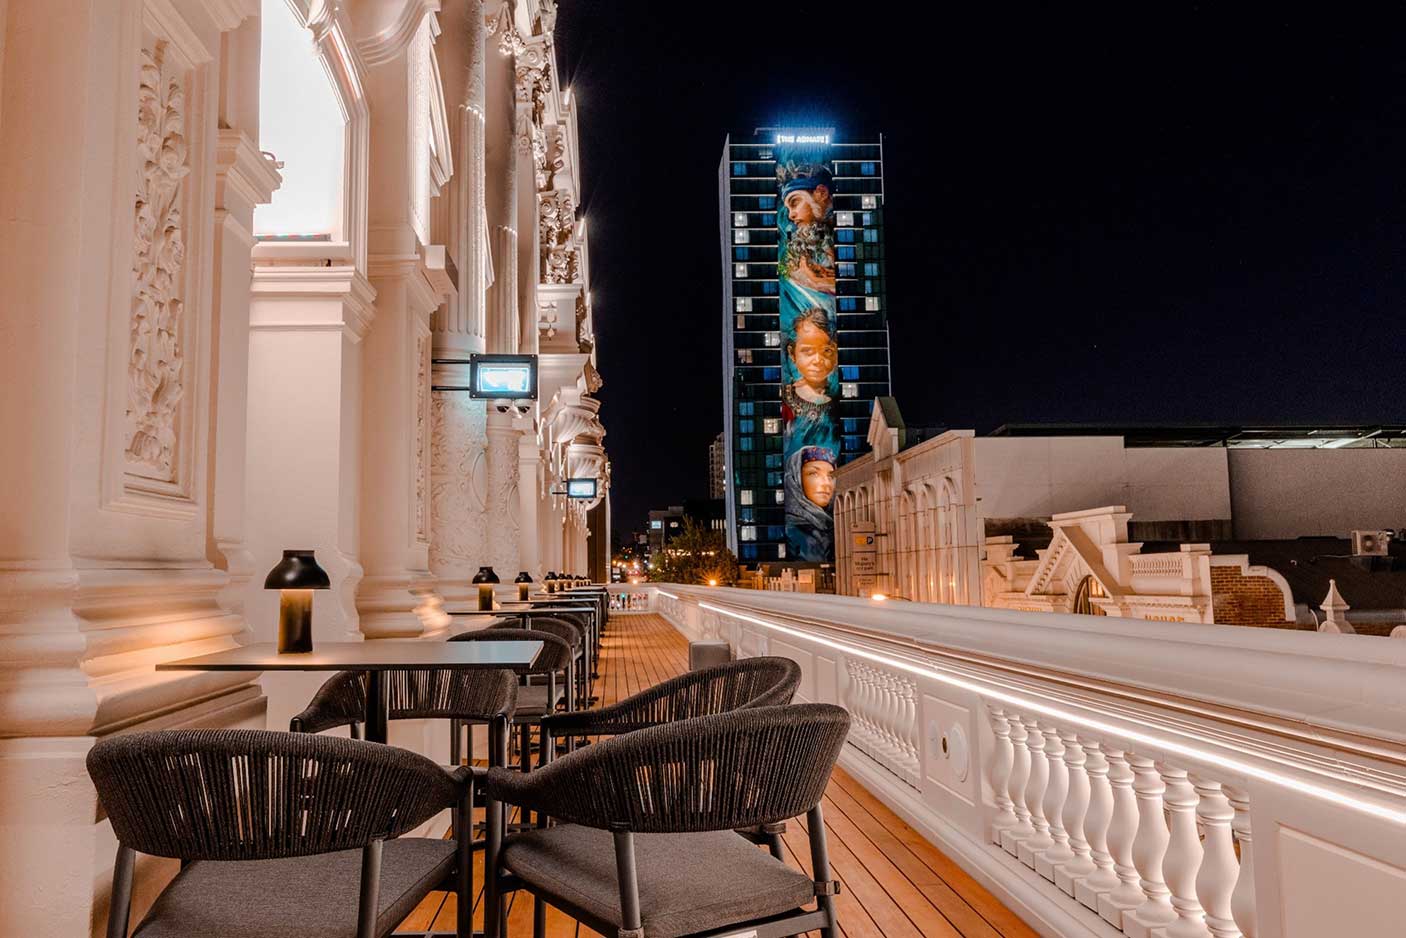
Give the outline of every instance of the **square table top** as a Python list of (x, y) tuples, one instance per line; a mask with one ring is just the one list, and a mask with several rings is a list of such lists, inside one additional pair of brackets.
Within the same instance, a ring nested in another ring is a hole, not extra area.
[(319, 642), (310, 653), (278, 653), (275, 642), (256, 643), (199, 656), (156, 664), (156, 671), (355, 671), (439, 668), (452, 670), (509, 669), (532, 666), (542, 651), (543, 643), (539, 641), (458, 642), (385, 640), (362, 642)]

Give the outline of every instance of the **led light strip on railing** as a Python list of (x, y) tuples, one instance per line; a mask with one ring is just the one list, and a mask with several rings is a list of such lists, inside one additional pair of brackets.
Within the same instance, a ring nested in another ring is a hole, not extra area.
[(679, 597), (662, 589), (656, 588), (656, 592), (671, 599), (677, 600)]
[[(735, 612), (704, 602), (699, 602), (699, 607), (802, 640), (814, 642), (835, 650), (927, 678), (1007, 704), (1019, 710), (1037, 712), (1055, 719), (1091, 728), (1114, 737), (1130, 739), (1164, 751), (1175, 753), (1293, 790), (1317, 798), (1345, 806), (1406, 827), (1406, 811), (1356, 798), (1333, 789), (1289, 776), (1249, 763), (1147, 733), (1128, 729), (1065, 710), (1029, 697), (993, 688), (983, 684), (851, 644), (795, 629), (750, 615)], [(1342, 775), (1343, 782), (1355, 783), (1354, 779)]]

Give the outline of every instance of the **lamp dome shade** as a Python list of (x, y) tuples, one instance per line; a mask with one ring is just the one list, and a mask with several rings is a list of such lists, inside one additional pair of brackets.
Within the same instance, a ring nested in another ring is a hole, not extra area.
[(533, 579), (527, 571), (521, 571), (514, 580), (515, 583), (532, 583)]
[(471, 582), (475, 584), (496, 584), (501, 582), (499, 578), (491, 566), (481, 566), (478, 571), (473, 577)]
[(264, 585), (264, 589), (330, 589), (330, 581), (327, 573), (316, 562), (313, 550), (284, 550), (281, 561), (268, 573)]
[(549, 580), (554, 580), (558, 579), (557, 574), (553, 571), (549, 571), (544, 579)]

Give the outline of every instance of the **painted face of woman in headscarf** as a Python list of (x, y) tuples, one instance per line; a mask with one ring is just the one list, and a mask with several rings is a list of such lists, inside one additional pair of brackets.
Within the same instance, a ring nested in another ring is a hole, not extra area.
[(834, 493), (834, 464), (823, 460), (813, 459), (805, 462), (802, 468), (802, 482), (804, 493), (809, 500), (821, 508), (828, 508)]

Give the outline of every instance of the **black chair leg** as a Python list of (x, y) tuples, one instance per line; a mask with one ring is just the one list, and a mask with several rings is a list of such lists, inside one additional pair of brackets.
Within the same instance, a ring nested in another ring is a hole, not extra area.
[(456, 898), (456, 938), (473, 938), (473, 905), (475, 894), (473, 883), (473, 795), (475, 787), (471, 779), (456, 810), (455, 825), (457, 841)]
[[(504, 833), (504, 804), (491, 798), (486, 805), (485, 886), (485, 907), (484, 926), (485, 938), (502, 938), (503, 903), (500, 887), (499, 859)], [(508, 741), (510, 730), (505, 720), (494, 720), (489, 727), (490, 764), (507, 765)]]
[(639, 932), (642, 927), (637, 871), (633, 837), (631, 831), (617, 831), (613, 833), (623, 931)]
[(376, 938), (379, 901), (379, 892), (383, 842), (378, 840), (370, 843), (362, 851), (362, 859), (358, 919), (357, 938)]
[(135, 851), (128, 847), (119, 845), (115, 861), (108, 920), (107, 934), (108, 938), (126, 938), (129, 926), (135, 858)]
[(533, 895), (533, 934), (534, 938), (546, 938), (546, 904), (539, 896)]
[[(809, 838), (813, 879), (817, 883), (828, 884), (832, 882), (832, 875), (829, 863), (827, 835), (821, 806), (818, 804), (807, 813), (807, 823)], [(829, 925), (820, 930), (822, 938), (838, 938), (838, 929), (833, 895), (827, 893), (817, 897), (818, 908), (825, 913)]]

